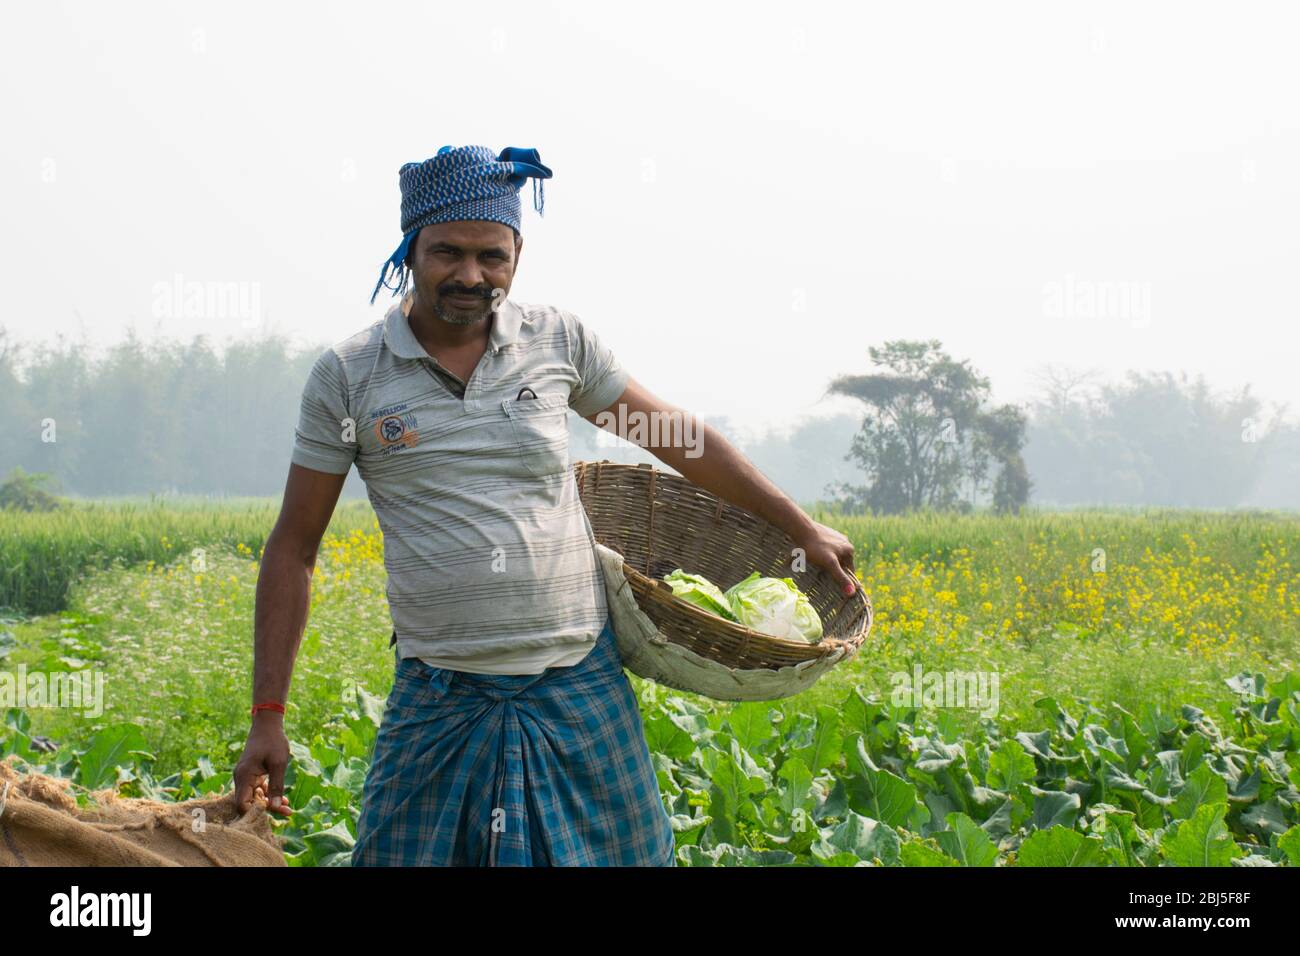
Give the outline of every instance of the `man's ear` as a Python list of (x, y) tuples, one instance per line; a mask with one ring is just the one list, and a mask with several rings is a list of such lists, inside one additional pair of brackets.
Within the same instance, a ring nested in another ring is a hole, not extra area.
[(416, 254), (423, 228), (423, 226), (415, 235), (412, 239), (408, 247), (408, 251), (404, 261), (408, 268), (412, 268), (416, 258)]

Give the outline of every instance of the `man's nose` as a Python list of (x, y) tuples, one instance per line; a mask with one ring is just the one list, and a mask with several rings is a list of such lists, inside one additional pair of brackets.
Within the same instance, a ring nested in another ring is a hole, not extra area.
[(484, 283), (483, 273), (477, 262), (466, 259), (459, 265), (453, 276), (453, 281), (457, 288), (467, 290), (480, 290)]

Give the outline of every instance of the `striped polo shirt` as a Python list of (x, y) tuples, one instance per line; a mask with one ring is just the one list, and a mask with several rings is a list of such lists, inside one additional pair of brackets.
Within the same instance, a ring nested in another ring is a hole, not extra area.
[(434, 666), (483, 674), (538, 674), (547, 667), (575, 665), (593, 646), (607, 619), (607, 605), (591, 527), (577, 492), (568, 456), (568, 408), (585, 417), (610, 405), (623, 393), (629, 376), (606, 346), (574, 314), (548, 306), (519, 304), (507, 298), (492, 316), (488, 349), (466, 383), (427, 354), (407, 322), (411, 299), (409, 292), (384, 318), (326, 350), (315, 362), (305, 387), (290, 460), (306, 468), (343, 475), (355, 462), (383, 533), (388, 600), (399, 657), (419, 657)]

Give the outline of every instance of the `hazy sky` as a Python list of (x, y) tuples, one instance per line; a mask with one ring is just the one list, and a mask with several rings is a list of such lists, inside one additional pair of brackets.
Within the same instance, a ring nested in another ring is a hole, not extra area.
[[(832, 376), (868, 370), (867, 346), (892, 338), (936, 338), (992, 378), (999, 399), (1020, 401), (1035, 389), (1034, 370), (1047, 362), (1116, 374), (1130, 368), (1200, 371), (1221, 389), (1252, 383), (1263, 397), (1299, 406), (1296, 263), (1300, 262), (1300, 59), (1295, 52), (1298, 17), (1281, 4), (926, 4), (498, 3), (44, 3), (9, 7), (0, 42), (5, 147), (0, 152), (3, 325), (27, 341), (63, 334), (111, 343), (127, 330), (185, 338), (204, 330), (217, 342), (274, 328), (304, 342), (333, 343), (372, 322), (392, 300), (366, 304), (382, 262), (400, 239), (397, 169), (448, 144), (535, 147), (554, 172), (540, 219), (522, 191), (524, 247), (512, 298), (566, 307), (595, 329), (636, 377), (668, 401), (754, 427), (856, 406), (822, 398)], [(242, 295), (188, 316), (175, 284)]]

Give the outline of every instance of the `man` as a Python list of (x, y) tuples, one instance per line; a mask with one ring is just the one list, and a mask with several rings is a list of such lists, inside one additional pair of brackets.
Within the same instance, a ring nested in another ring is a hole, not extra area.
[[(552, 176), (535, 150), (445, 146), (431, 159), (401, 167), (403, 241), (384, 266), (376, 294), (393, 268), (402, 274), (394, 294), (413, 286), (382, 320), (327, 350), (314, 365), (304, 393), (282, 510), (265, 548), (255, 606), (254, 722), (234, 778), (244, 808), (259, 794), (284, 815), (283, 778), (289, 754), (281, 720), (296, 651), (305, 627), (314, 558), (348, 470), (356, 463), (383, 531), (397, 669), (366, 781), (352, 865), (675, 865), (673, 834), (658, 788), (634, 694), (618, 655), (589, 521), (578, 497), (567, 452), (567, 409), (594, 423), (602, 411), (620, 420), (683, 411), (660, 400), (632, 379), (598, 337), (571, 312), (509, 300), (521, 252), (518, 188)], [(716, 432), (706, 427), (699, 457), (674, 447), (654, 447), (653, 453), (685, 477), (786, 529), (812, 562), (835, 573), (847, 595), (855, 588), (852, 545), (841, 533), (813, 522)]]

